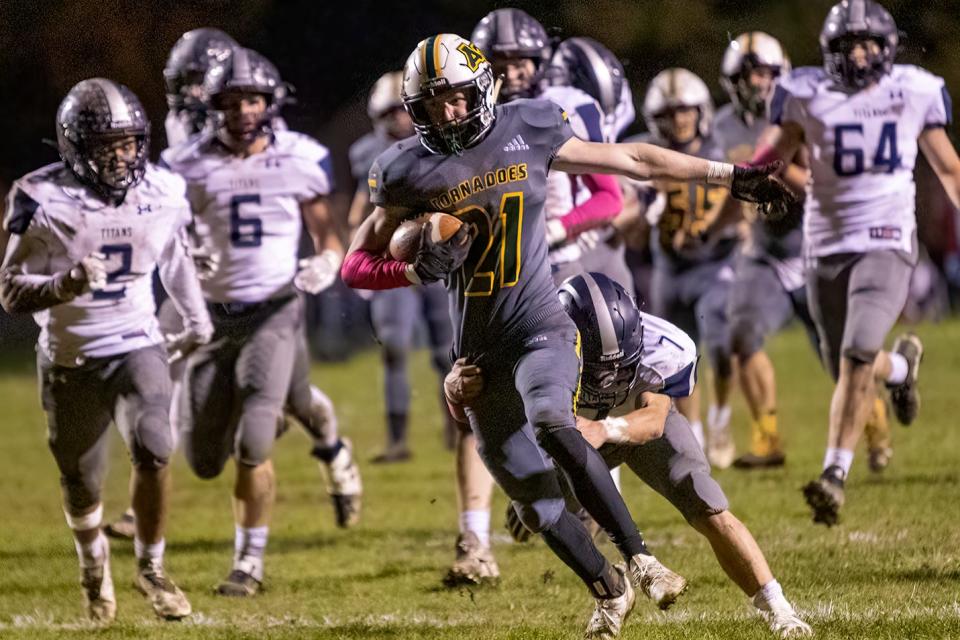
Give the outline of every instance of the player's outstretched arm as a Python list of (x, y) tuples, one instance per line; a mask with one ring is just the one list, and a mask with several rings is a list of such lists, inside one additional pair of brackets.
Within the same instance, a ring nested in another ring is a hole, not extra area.
[(78, 295), (91, 288), (101, 288), (105, 285), (106, 273), (102, 254), (92, 254), (71, 268), (51, 275), (43, 273), (48, 269), (48, 254), (43, 242), (29, 235), (13, 234), (8, 243), (5, 257), (0, 267), (0, 305), (9, 313), (33, 313), (72, 300)]
[(954, 207), (960, 209), (960, 159), (942, 126), (924, 130), (918, 140), (921, 150), (940, 180)]
[(589, 443), (597, 448), (607, 443), (641, 445), (661, 437), (672, 402), (671, 398), (662, 394), (645, 392), (638, 396), (635, 410), (624, 416), (618, 417), (610, 417), (597, 421), (577, 416), (577, 427)]
[(421, 282), (412, 265), (384, 257), (389, 247), (390, 238), (407, 212), (402, 209), (378, 207), (359, 226), (341, 266), (341, 277), (348, 286), (361, 289), (385, 289), (402, 287)]

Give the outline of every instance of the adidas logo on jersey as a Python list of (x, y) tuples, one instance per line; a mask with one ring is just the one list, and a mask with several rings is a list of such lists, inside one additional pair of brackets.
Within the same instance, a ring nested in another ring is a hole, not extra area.
[(522, 151), (529, 150), (530, 146), (525, 143), (521, 135), (516, 135), (511, 141), (508, 145), (504, 146), (503, 149), (506, 152)]

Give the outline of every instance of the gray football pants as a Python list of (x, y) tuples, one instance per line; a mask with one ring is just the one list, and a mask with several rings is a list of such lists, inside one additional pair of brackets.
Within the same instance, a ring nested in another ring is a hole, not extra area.
[(860, 254), (840, 254), (817, 258), (807, 268), (807, 292), (810, 311), (817, 328), (823, 363), (834, 379), (838, 379), (841, 356), (863, 363), (872, 363), (877, 353), (882, 350), (887, 333), (891, 330), (903, 309), (909, 290), (909, 283), (917, 256), (894, 250), (884, 250)]
[(426, 320), (433, 365), (440, 378), (440, 384), (450, 368), (449, 352), (452, 340), (452, 331), (446, 290), (441, 282), (422, 286), (404, 287), (376, 292), (371, 302), (371, 317), (376, 336), (381, 345), (385, 371), (385, 392), (387, 413), (396, 415), (409, 413), (410, 386), (407, 374), (407, 354), (411, 348), (418, 319), (422, 317)]
[(72, 513), (80, 513), (98, 504), (101, 499), (101, 489), (107, 468), (109, 427), (111, 420), (116, 424), (126, 444), (134, 467), (141, 469), (159, 469), (166, 466), (174, 448), (174, 439), (169, 420), (171, 385), (167, 372), (166, 351), (158, 345), (107, 358), (91, 359), (76, 368), (56, 365), (39, 352), (37, 364), (42, 406), (46, 414), (48, 429), (48, 443), (59, 468), (67, 506)]
[(290, 386), (297, 346), (297, 334), (303, 321), (302, 301), (297, 295), (248, 306), (248, 310), (226, 313), (221, 305), (210, 305), (215, 330), (213, 341), (197, 349), (188, 359), (180, 401), (180, 425), (186, 458), (194, 472), (201, 478), (212, 478), (219, 475), (231, 454), (241, 465), (256, 466), (268, 460), (276, 437), (284, 403)]

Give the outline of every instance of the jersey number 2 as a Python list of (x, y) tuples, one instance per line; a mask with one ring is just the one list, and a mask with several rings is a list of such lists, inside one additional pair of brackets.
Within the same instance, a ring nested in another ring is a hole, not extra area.
[[(511, 192), (503, 195), (500, 206), (499, 217), (496, 223), (496, 233), (487, 236), (487, 242), (476, 263), (476, 268), (465, 290), (465, 297), (480, 297), (492, 295), (495, 288), (496, 274), (499, 269), (499, 288), (515, 286), (519, 279), (521, 260), (520, 252), (523, 214), (523, 192)], [(481, 247), (483, 243), (475, 243)]]
[[(108, 285), (116, 282), (120, 277), (130, 273), (132, 265), (132, 246), (126, 242), (121, 244), (110, 244), (100, 246), (100, 252), (109, 260), (113, 255), (118, 255), (120, 259), (120, 267), (106, 274), (106, 282)], [(114, 300), (125, 297), (125, 286), (115, 290), (96, 290), (91, 293), (94, 300)]]
[[(845, 132), (863, 135), (863, 124), (854, 124), (839, 124), (834, 127), (835, 153), (834, 158), (834, 168), (837, 175), (843, 177), (858, 176), (864, 172), (864, 150), (859, 147), (845, 147), (843, 137)], [(900, 166), (901, 158), (898, 154), (897, 141), (896, 122), (885, 122), (882, 126), (878, 143), (873, 160), (873, 167), (886, 167), (886, 173), (891, 173)]]
[(230, 202), (230, 240), (233, 247), (260, 247), (263, 230), (261, 218), (256, 216), (244, 217), (240, 216), (240, 206), (245, 203), (260, 204), (261, 199), (259, 194), (243, 194), (232, 196)]

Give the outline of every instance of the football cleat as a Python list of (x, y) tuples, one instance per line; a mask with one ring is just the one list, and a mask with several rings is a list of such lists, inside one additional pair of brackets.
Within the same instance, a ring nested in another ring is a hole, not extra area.
[(635, 592), (630, 581), (626, 576), (626, 570), (623, 564), (618, 564), (613, 567), (621, 576), (625, 591), (620, 596), (606, 599), (596, 599), (595, 608), (592, 616), (588, 623), (584, 637), (588, 640), (604, 640), (616, 638), (620, 635), (623, 625), (633, 609), (635, 601)]
[(799, 617), (797, 613), (791, 607), (786, 609), (779, 609), (765, 614), (766, 620), (771, 631), (779, 638), (790, 638), (806, 637), (814, 635), (811, 627)]
[(326, 489), (331, 498), (334, 507), (337, 527), (348, 528), (358, 523), (360, 518), (362, 498), (362, 483), (359, 468), (354, 460), (352, 442), (346, 438), (341, 438), (342, 447), (333, 460), (328, 463), (321, 461), (319, 466), (326, 483)]
[(135, 519), (132, 509), (129, 509), (116, 520), (103, 526), (104, 533), (108, 536), (117, 539), (123, 539), (132, 540), (136, 534)]
[(227, 577), (226, 579), (219, 583), (215, 589), (215, 593), (222, 596), (231, 597), (251, 597), (257, 594), (261, 588), (262, 583), (254, 577), (251, 573), (240, 568), (234, 568)]
[(384, 451), (371, 459), (370, 462), (374, 464), (385, 464), (409, 461), (412, 457), (412, 452), (407, 448), (406, 444), (394, 443), (389, 445)]
[(686, 590), (688, 585), (686, 579), (664, 566), (652, 555), (637, 554), (631, 558), (628, 565), (631, 571), (635, 585), (662, 610), (668, 609), (679, 597)]
[(734, 461), (735, 451), (735, 445), (732, 436), (731, 430), (729, 425), (722, 427), (709, 429), (709, 436), (707, 450), (707, 456), (711, 466), (717, 469), (725, 469), (731, 466)]
[(152, 606), (158, 617), (169, 620), (177, 620), (190, 615), (192, 611), (191, 605), (181, 590), (167, 577), (159, 560), (140, 560), (134, 582), (134, 587), (145, 596)]
[(469, 531), (459, 535), (456, 544), (456, 559), (446, 575), (443, 581), (446, 586), (451, 587), (462, 585), (478, 585), (486, 583), (496, 583), (499, 579), (500, 575), (498, 566), (489, 547), (483, 546), (475, 533)]
[(776, 450), (766, 455), (760, 455), (750, 452), (742, 455), (733, 461), (733, 467), (739, 469), (755, 469), (780, 467), (785, 464), (785, 455), (782, 451)]
[(843, 474), (839, 467), (831, 466), (826, 469), (817, 480), (811, 482), (804, 486), (803, 491), (806, 501), (813, 511), (813, 523), (822, 523), (829, 527), (838, 523), (839, 517), (839, 511), (845, 501), (843, 481)]
[(890, 387), (890, 394), (894, 412), (899, 422), (904, 426), (909, 426), (915, 419), (920, 409), (920, 397), (917, 387), (919, 367), (923, 354), (923, 346), (919, 337), (912, 333), (906, 333), (901, 335), (895, 340), (892, 351), (901, 355), (905, 358), (908, 364), (908, 373), (903, 383)]
[(873, 410), (865, 426), (864, 433), (868, 450), (868, 465), (871, 472), (880, 473), (888, 466), (893, 455), (892, 442), (889, 424), (887, 417), (887, 409), (885, 401), (878, 396), (875, 400)]
[(104, 562), (98, 566), (81, 568), (81, 577), (80, 582), (83, 592), (85, 605), (88, 616), (96, 624), (109, 624), (116, 618), (116, 601), (110, 568), (109, 547), (107, 547)]

